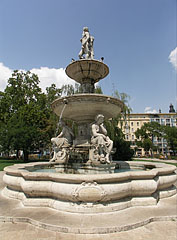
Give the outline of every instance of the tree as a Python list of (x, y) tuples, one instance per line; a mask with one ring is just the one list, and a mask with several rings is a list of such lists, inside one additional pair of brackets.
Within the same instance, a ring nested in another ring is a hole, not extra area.
[(96, 86), (95, 91), (94, 89), (94, 93), (99, 94), (103, 94), (102, 90), (100, 86)]
[[(46, 88), (46, 94), (47, 104), (47, 108), (49, 112), (48, 124), (47, 133), (49, 135), (48, 138), (50, 138), (54, 136), (56, 132), (57, 126), (59, 119), (58, 121), (58, 117), (52, 110), (51, 105), (54, 100), (60, 97), (61, 97), (62, 91), (62, 89), (57, 88), (55, 84), (50, 85), (52, 86)], [(47, 148), (47, 143), (46, 146)]]
[(27, 161), (29, 152), (41, 148), (43, 148), (46, 143), (50, 142), (51, 128), (51, 116), (50, 103), (59, 92), (54, 85), (47, 89), (47, 94), (42, 93), (42, 91), (38, 85), (39, 81), (38, 76), (29, 72), (21, 72), (16, 70), (8, 80), (8, 84), (3, 94), (1, 94), (0, 103), (0, 145), (4, 151), (8, 150), (23, 150), (24, 156), (24, 160)]
[(136, 138), (141, 140), (136, 140), (137, 147), (138, 146), (144, 148), (144, 149), (147, 155), (147, 152), (151, 151), (151, 156), (153, 152), (153, 150), (155, 147), (153, 143), (154, 137), (161, 137), (162, 135), (162, 128), (160, 124), (156, 122), (149, 122), (151, 123), (146, 123), (139, 129), (135, 132)]
[[(114, 143), (114, 147), (116, 150), (115, 154), (113, 155), (113, 159), (116, 160), (130, 160), (133, 156), (133, 151), (130, 147), (130, 142), (126, 141), (125, 141), (123, 132), (122, 131), (123, 122), (125, 122), (127, 118), (131, 111), (131, 109), (128, 103), (130, 97), (125, 93), (120, 93), (116, 90), (113, 94), (113, 97), (117, 98), (123, 102), (124, 103), (123, 108), (120, 114), (118, 114), (116, 118), (113, 118), (113, 119), (106, 122), (106, 125), (108, 130), (108, 134), (113, 141)], [(121, 128), (117, 127), (120, 125)]]
[(176, 156), (177, 148), (177, 127), (163, 126), (163, 136), (167, 141), (169, 147), (172, 151), (174, 156), (175, 154)]
[(74, 86), (70, 84), (63, 85), (61, 89), (62, 90), (62, 94), (69, 96), (74, 94), (78, 94), (81, 93), (81, 88), (80, 84), (76, 83), (75, 82), (75, 86)]
[(130, 147), (130, 142), (125, 141), (124, 139), (124, 135), (122, 131), (118, 126), (119, 119), (118, 117), (107, 121), (105, 121), (106, 128), (108, 133), (108, 135), (113, 141), (113, 146), (115, 149), (116, 150), (114, 155), (113, 156), (113, 160), (123, 160), (121, 161), (130, 160), (133, 156), (133, 151)]
[(51, 109), (51, 103), (57, 98), (61, 97), (62, 91), (62, 89), (56, 88), (56, 85), (55, 84), (51, 84), (51, 86), (46, 88), (46, 93), (47, 91), (46, 95), (47, 101), (47, 107), (50, 111)]

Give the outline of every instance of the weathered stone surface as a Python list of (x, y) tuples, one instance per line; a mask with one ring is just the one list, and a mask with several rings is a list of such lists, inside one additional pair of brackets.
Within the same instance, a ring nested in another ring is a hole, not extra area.
[[(32, 167), (37, 166), (43, 167), (51, 165), (49, 163), (30, 163), (11, 166), (5, 168), (6, 173), (3, 179), (8, 188), (4, 189), (4, 194), (12, 198), (21, 199), (24, 205), (33, 206), (48, 206), (59, 210), (73, 212), (92, 212), (90, 213), (116, 211), (133, 206), (145, 206), (157, 204), (159, 198), (165, 198), (176, 194), (176, 189), (174, 186), (176, 179), (175, 168), (177, 167), (159, 163), (151, 163), (152, 170), (144, 171), (130, 171), (121, 173), (89, 175), (81, 174), (66, 174), (41, 172), (29, 172), (28, 168), (32, 169)], [(140, 166), (145, 167), (149, 165), (148, 163), (140, 162), (119, 162), (120, 165), (132, 167)]]
[(66, 69), (66, 73), (68, 76), (76, 81), (81, 84), (87, 82), (91, 84), (92, 82), (95, 83), (104, 78), (109, 74), (109, 69), (107, 65), (100, 61), (96, 60), (82, 60), (84, 59), (76, 61), (75, 61), (69, 64)]
[(52, 109), (59, 117), (61, 113), (64, 105), (65, 104), (67, 104), (63, 113), (63, 118), (72, 120), (82, 124), (86, 123), (90, 123), (94, 121), (96, 115), (98, 114), (102, 114), (106, 117), (104, 118), (107, 119), (115, 117), (120, 113), (123, 107), (123, 103), (118, 99), (108, 96), (101, 94), (75, 94), (77, 95), (68, 96), (56, 99), (52, 104)]

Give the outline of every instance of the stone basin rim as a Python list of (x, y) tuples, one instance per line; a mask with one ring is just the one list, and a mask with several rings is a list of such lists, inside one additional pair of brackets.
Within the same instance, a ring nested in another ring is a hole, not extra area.
[[(127, 179), (127, 180), (134, 179), (146, 179), (158, 176), (158, 175), (172, 173), (176, 170), (176, 166), (170, 165), (163, 163), (153, 163), (149, 162), (146, 163), (137, 161), (137, 162), (134, 161), (132, 165), (136, 166), (136, 164), (141, 164), (145, 166), (149, 166), (149, 165), (154, 167), (153, 169), (146, 171), (141, 171), (135, 172), (137, 171), (131, 172), (129, 171), (125, 172), (106, 174), (108, 173), (100, 174), (88, 174), (90, 175), (82, 174), (73, 174), (57, 173), (51, 172), (53, 173), (45, 172), (30, 172), (24, 167), (45, 166), (50, 166), (55, 164), (53, 164), (44, 162), (38, 163), (16, 164), (3, 168), (7, 175), (8, 174), (22, 177), (26, 179), (35, 179), (37, 178), (41, 180), (45, 179), (50, 180), (66, 182), (79, 183), (84, 182), (82, 181), (89, 182), (108, 182), (110, 183), (116, 181), (114, 180), (121, 181)], [(127, 164), (131, 163), (133, 162), (126, 161)]]
[[(122, 111), (124, 104), (122, 101), (116, 98), (109, 96), (101, 94), (89, 93), (83, 94), (76, 94), (68, 96), (65, 96), (55, 99), (51, 105), (52, 109), (55, 113), (56, 115), (60, 115), (64, 106), (66, 106), (66, 107), (62, 115), (64, 119), (70, 119), (77, 122), (82, 121), (90, 122), (88, 121), (94, 121), (96, 115), (99, 114), (103, 114), (105, 118), (105, 119), (109, 119), (113, 117), (115, 117)], [(89, 111), (85, 106), (89, 106)]]
[[(76, 69), (78, 65), (80, 67), (80, 72), (84, 71), (83, 70), (81, 65), (83, 64), (84, 65), (87, 63), (91, 63), (92, 65), (97, 64), (103, 67), (104, 67), (105, 73), (103, 75), (99, 74), (98, 73), (99, 77), (95, 78), (94, 77), (94, 81), (95, 83), (104, 78), (107, 76), (108, 76), (109, 72), (109, 68), (106, 64), (101, 61), (94, 59), (80, 59), (72, 62), (66, 67), (65, 72), (70, 78), (75, 80), (76, 81), (80, 83), (82, 82), (82, 80), (77, 78), (75, 72), (74, 73), (70, 73), (72, 72), (71, 69), (74, 68)], [(84, 72), (88, 72), (90, 71), (89, 67), (88, 69), (85, 69)], [(93, 72), (98, 69), (97, 68), (94, 70), (92, 69), (91, 71)], [(84, 74), (82, 78), (83, 80), (84, 78)], [(85, 77), (88, 78), (93, 79), (88, 76), (89, 77)], [(79, 72), (79, 71), (75, 71), (77, 72)]]
[[(52, 105), (55, 105), (56, 102), (59, 102), (66, 99), (66, 100), (70, 101), (68, 100), (73, 100), (79, 98), (84, 98), (82, 99), (86, 98), (91, 101), (93, 101), (92, 97), (93, 98), (94, 97), (98, 98), (97, 97), (101, 99), (101, 98), (105, 98), (105, 100), (110, 101), (115, 104), (116, 103), (118, 103), (122, 105), (123, 106), (124, 104), (120, 99), (110, 96), (102, 94), (92, 93), (78, 93), (80, 94), (75, 94), (67, 96), (60, 97), (54, 100), (51, 105), (53, 106), (51, 107), (55, 107)], [(64, 100), (63, 103), (65, 103)]]

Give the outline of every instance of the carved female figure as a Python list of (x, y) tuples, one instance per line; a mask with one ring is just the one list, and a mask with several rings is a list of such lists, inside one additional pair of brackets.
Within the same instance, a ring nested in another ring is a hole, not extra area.
[(53, 158), (49, 161), (56, 161), (58, 155), (58, 157), (63, 159), (63, 154), (65, 155), (66, 150), (65, 148), (70, 146), (74, 137), (74, 135), (71, 129), (67, 126), (65, 124), (62, 120), (60, 123), (61, 128), (62, 126), (62, 131), (60, 133), (57, 137), (51, 139), (51, 141), (54, 147), (54, 153)]
[(103, 124), (104, 120), (104, 116), (102, 114), (98, 114), (95, 119), (95, 123), (91, 125), (91, 135), (92, 133), (91, 143), (96, 146), (98, 146), (100, 158), (105, 158), (105, 161), (108, 163), (110, 163), (110, 161), (109, 159), (111, 151), (113, 147), (113, 142), (107, 135), (107, 131)]

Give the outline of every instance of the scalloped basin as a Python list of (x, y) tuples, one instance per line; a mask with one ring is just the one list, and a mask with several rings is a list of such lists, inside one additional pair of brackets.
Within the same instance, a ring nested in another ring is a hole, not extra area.
[(50, 163), (39, 163), (19, 164), (11, 166), (5, 168), (5, 172), (3, 180), (7, 186), (3, 191), (3, 194), (9, 197), (21, 200), (25, 206), (38, 206), (49, 207), (63, 211), (81, 213), (92, 213), (117, 211), (123, 209), (134, 206), (143, 206), (156, 205), (159, 200), (176, 194), (176, 189), (174, 185), (175, 181), (176, 181), (175, 166), (159, 163), (131, 162), (119, 162), (121, 168), (128, 166), (133, 169), (138, 167), (152, 169), (148, 171), (129, 171), (120, 173), (106, 174), (67, 174), (43, 172), (30, 172), (29, 169), (36, 168), (52, 167), (54, 165)]
[(66, 74), (71, 78), (80, 83), (85, 79), (90, 79), (94, 81), (95, 82), (97, 82), (102, 79), (106, 77), (109, 73), (109, 69), (107, 65), (100, 61), (94, 59), (90, 60), (83, 59), (72, 62), (68, 65), (65, 71), (66, 71)]
[(103, 114), (106, 119), (112, 118), (117, 116), (121, 111), (123, 107), (124, 104), (119, 99), (108, 96), (101, 94), (92, 94), (88, 93), (90, 94), (77, 94), (56, 99), (52, 104), (52, 108), (55, 113), (59, 116), (60, 116), (65, 103), (67, 103), (65, 109), (64, 109), (62, 117), (66, 119), (70, 119), (74, 121), (81, 122), (90, 122), (94, 121), (96, 115), (99, 114)]
[(81, 163), (73, 163), (71, 164), (59, 164), (52, 166), (44, 166), (42, 169), (40, 165), (39, 165), (32, 167), (25, 167), (24, 170), (26, 170), (30, 172), (57, 173), (68, 174), (108, 174), (108, 173), (111, 174), (124, 172), (131, 171), (143, 171), (150, 170), (149, 168), (141, 165), (134, 167), (135, 166), (130, 167), (127, 165), (122, 166), (118, 164), (114, 163), (108, 165), (106, 164), (101, 164), (93, 165)]

